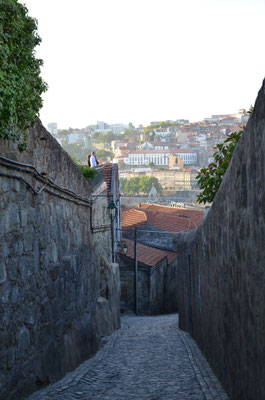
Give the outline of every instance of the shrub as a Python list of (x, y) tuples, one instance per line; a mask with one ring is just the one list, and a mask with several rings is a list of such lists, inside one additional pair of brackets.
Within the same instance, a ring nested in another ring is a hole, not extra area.
[(228, 135), (227, 139), (222, 143), (217, 145), (217, 151), (213, 154), (214, 161), (207, 166), (206, 168), (202, 168), (196, 178), (198, 182), (198, 186), (202, 191), (196, 200), (200, 203), (212, 202), (222, 182), (225, 173), (227, 169), (233, 154), (235, 148), (244, 130), (240, 130), (242, 131), (232, 133)]

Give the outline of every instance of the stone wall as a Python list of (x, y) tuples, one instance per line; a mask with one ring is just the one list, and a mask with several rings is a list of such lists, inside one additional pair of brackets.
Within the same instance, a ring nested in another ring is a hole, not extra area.
[[(139, 262), (138, 263), (138, 302), (139, 314), (148, 315), (152, 315), (176, 312), (177, 310), (177, 294), (176, 290), (177, 268), (177, 258), (168, 264), (166, 257), (155, 266), (151, 267)], [(135, 311), (134, 272), (134, 261), (119, 253), (120, 276), (121, 286), (121, 311)]]
[(197, 231), (181, 235), (178, 248), (179, 264), (178, 288), (179, 298), (180, 327), (192, 334), (209, 361), (214, 371), (221, 381), (229, 396), (234, 400), (258, 400), (265, 399), (265, 343), (264, 339), (265, 323), (265, 207), (265, 89), (264, 82), (257, 99), (253, 113), (234, 153), (233, 158), (207, 217)]
[[(100, 347), (100, 336), (119, 328), (119, 276), (116, 266), (111, 264), (111, 242), (109, 217), (106, 212), (108, 201), (105, 189), (102, 197), (91, 198), (92, 188), (69, 157), (51, 135), (38, 123), (37, 128), (30, 131), (28, 151), (20, 154), (13, 143), (0, 140), (0, 345), (0, 398), (7, 400), (20, 399), (26, 394), (58, 379), (93, 354)], [(24, 162), (22, 166), (6, 159)], [(99, 306), (100, 301), (105, 303), (103, 308)]]
[[(176, 251), (176, 235), (168, 233), (153, 226), (147, 224), (140, 227), (137, 233), (139, 243), (160, 249), (168, 250), (172, 251)], [(126, 239), (134, 240), (134, 230), (128, 231), (124, 230), (123, 235)]]

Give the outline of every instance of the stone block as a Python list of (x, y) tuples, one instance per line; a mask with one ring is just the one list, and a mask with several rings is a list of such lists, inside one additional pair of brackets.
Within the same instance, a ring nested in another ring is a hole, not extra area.
[(12, 189), (16, 192), (20, 192), (21, 188), (21, 185), (19, 180), (15, 179), (13, 182)]
[(19, 277), (18, 270), (18, 264), (19, 266), (18, 258), (8, 258), (6, 263), (6, 267), (8, 278), (10, 281), (15, 282), (18, 280), (18, 275)]
[(19, 213), (20, 217), (20, 223), (22, 228), (26, 227), (27, 225), (27, 208), (22, 208), (24, 209), (21, 209)]
[[(1, 210), (0, 214), (0, 238), (4, 236), (5, 230), (5, 220), (4, 211), (3, 213)], [(1, 207), (0, 205), (0, 211), (1, 209)]]
[(30, 256), (22, 256), (19, 260), (18, 270), (22, 283), (25, 284), (29, 282), (29, 278), (31, 273), (32, 259)]
[(18, 335), (18, 357), (20, 358), (24, 358), (25, 352), (29, 349), (30, 345), (30, 334), (29, 330), (25, 327), (23, 327), (20, 331)]
[(27, 326), (28, 325), (34, 326), (34, 325), (36, 321), (34, 305), (33, 303), (30, 303), (27, 308), (26, 312), (24, 312), (24, 322)]
[(20, 303), (21, 297), (20, 292), (20, 288), (17, 286), (11, 288), (10, 297), (10, 304), (14, 304), (16, 305)]
[(10, 251), (8, 243), (3, 241), (3, 242), (0, 243), (0, 258), (3, 258), (3, 263), (5, 260), (8, 256)]
[(5, 193), (9, 191), (10, 191), (10, 182), (9, 178), (4, 177), (0, 177), (0, 182), (1, 186), (0, 187), (2, 192)]
[(1, 284), (0, 285), (0, 302), (5, 305), (9, 303), (10, 292), (11, 290), (9, 282), (5, 282)]
[(0, 261), (0, 284), (4, 284), (2, 283), (6, 282), (7, 278), (6, 268), (4, 262), (5, 261)]
[(39, 340), (41, 345), (46, 344), (49, 340), (49, 339), (53, 337), (54, 327), (50, 324), (52, 323), (41, 323), (40, 328)]
[(73, 369), (75, 365), (77, 365), (88, 358), (91, 355), (97, 351), (99, 347), (99, 337), (96, 322), (94, 316), (85, 314), (82, 318), (76, 321), (70, 325), (65, 334), (63, 338), (64, 342), (63, 347), (63, 368), (67, 370)]
[(8, 370), (12, 370), (15, 364), (15, 349), (13, 348), (9, 348), (7, 354), (7, 368)]
[(7, 366), (7, 351), (5, 350), (1, 350), (0, 353), (0, 370), (5, 370)]
[(18, 229), (20, 224), (19, 214), (18, 209), (18, 205), (13, 203), (11, 203), (8, 207), (7, 211), (5, 215), (5, 232), (6, 234), (13, 231)]
[(96, 309), (96, 318), (98, 330), (101, 337), (109, 335), (113, 332), (114, 328), (113, 325), (113, 321), (112, 314), (110, 309), (108, 300), (107, 299), (103, 297), (99, 297), (97, 300)]
[(12, 251), (12, 255), (14, 255), (21, 256), (23, 253), (23, 242), (21, 236), (17, 234), (13, 235)]
[(0, 349), (4, 349), (4, 347), (8, 346), (9, 342), (8, 332), (6, 331), (0, 331)]
[(57, 243), (54, 241), (56, 240), (52, 240), (50, 247), (50, 254), (51, 260), (54, 264), (55, 263), (58, 261), (58, 250)]
[(54, 299), (56, 296), (56, 290), (54, 282), (50, 282), (48, 286), (46, 288), (47, 298), (50, 300)]
[(48, 299), (46, 299), (41, 303), (40, 312), (40, 321), (43, 323), (50, 323), (52, 319), (52, 316), (51, 307), (50, 303)]
[(63, 282), (62, 278), (61, 278), (57, 279), (57, 280), (55, 284), (56, 296), (59, 299), (61, 299), (63, 294)]
[(28, 227), (30, 228), (27, 228), (24, 234), (24, 241), (23, 239), (24, 245), (24, 251), (31, 251), (33, 249), (34, 231), (32, 227)]

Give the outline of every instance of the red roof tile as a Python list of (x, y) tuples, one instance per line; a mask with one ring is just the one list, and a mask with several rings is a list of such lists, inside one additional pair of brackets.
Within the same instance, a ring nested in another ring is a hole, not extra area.
[(146, 223), (147, 221), (146, 213), (144, 211), (140, 211), (135, 209), (130, 209), (128, 210), (123, 210), (122, 215), (122, 226), (125, 227), (132, 227), (139, 224)]
[[(177, 256), (177, 253), (172, 251), (166, 250), (162, 250), (138, 243), (137, 249), (138, 261), (148, 266), (153, 267), (163, 259), (166, 257), (169, 265)], [(128, 249), (126, 256), (127, 257), (131, 259), (134, 259), (134, 241), (127, 239), (123, 238), (122, 241), (123, 243), (126, 242)], [(119, 253), (124, 255), (123, 250), (119, 250)]]
[(139, 227), (147, 224), (161, 230), (175, 234), (182, 232), (187, 232), (199, 226), (203, 218), (204, 212), (197, 210), (191, 210), (147, 204), (141, 204), (141, 207), (137, 207), (129, 209), (123, 209), (122, 216), (122, 228), (132, 230), (135, 226)]

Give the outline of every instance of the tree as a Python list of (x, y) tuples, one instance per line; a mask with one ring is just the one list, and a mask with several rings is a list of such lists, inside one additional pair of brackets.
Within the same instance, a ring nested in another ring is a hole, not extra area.
[(154, 177), (150, 177), (144, 176), (140, 178), (138, 177), (134, 177), (129, 179), (123, 178), (122, 177), (120, 181), (121, 185), (121, 191), (125, 193), (132, 194), (136, 194), (143, 193), (147, 194), (150, 192), (152, 185), (153, 182), (159, 194), (162, 192), (162, 188), (158, 181), (158, 179)]
[(129, 129), (130, 129), (133, 130), (131, 129), (135, 130), (135, 125), (134, 127), (133, 123), (130, 122), (128, 125)]
[(124, 188), (125, 193), (132, 194), (137, 194), (139, 193), (140, 185), (139, 186), (140, 178), (138, 177), (134, 177), (130, 179), (127, 179), (125, 183)]
[(96, 149), (93, 147), (83, 147), (76, 143), (62, 143), (62, 146), (65, 151), (72, 157), (83, 162), (87, 162), (87, 158), (89, 153)]
[(35, 47), (42, 41), (37, 33), (37, 24), (36, 20), (28, 16), (28, 9), (23, 5), (19, 4), (17, 0), (1, 0), (0, 3), (0, 122), (0, 138), (17, 141), (23, 138), (23, 141), (18, 146), (21, 152), (26, 148), (26, 141), (28, 128), (33, 126), (36, 122), (42, 103), (41, 94), (47, 90), (47, 86), (40, 76), (40, 68), (42, 64), (42, 60), (35, 58)]
[(152, 183), (154, 183), (154, 185), (156, 188), (158, 194), (160, 194), (162, 192), (162, 188), (157, 178), (151, 176), (151, 177), (144, 176), (140, 178), (140, 192), (143, 193), (148, 194), (150, 191), (152, 187)]
[(97, 155), (98, 159), (104, 160), (108, 160), (106, 159), (110, 157), (113, 158), (114, 156), (114, 155), (111, 151), (107, 151), (103, 149), (101, 150), (97, 150)]
[(233, 154), (235, 148), (244, 130), (240, 130), (242, 131), (232, 133), (228, 135), (227, 139), (222, 143), (217, 145), (217, 151), (213, 154), (214, 161), (208, 165), (208, 167), (201, 169), (199, 173), (196, 177), (199, 186), (202, 191), (196, 200), (200, 203), (212, 202), (222, 182), (225, 173), (227, 169)]
[(127, 181), (127, 179), (125, 178), (120, 178), (120, 188), (121, 192), (122, 192), (126, 191), (123, 189), (125, 189), (125, 185)]

